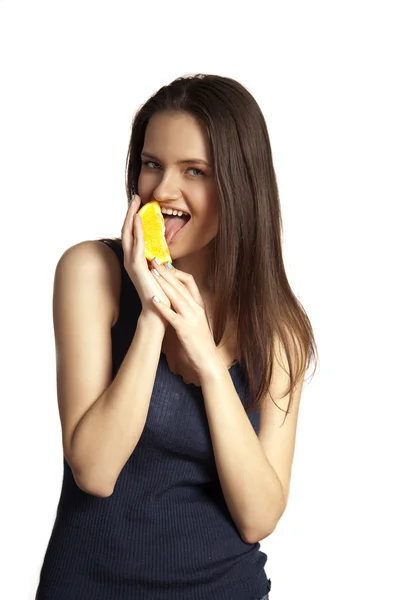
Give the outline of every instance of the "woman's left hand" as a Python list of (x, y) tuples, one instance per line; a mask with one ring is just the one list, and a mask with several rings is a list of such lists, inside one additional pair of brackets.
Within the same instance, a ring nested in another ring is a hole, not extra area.
[(171, 308), (167, 307), (164, 303), (153, 300), (154, 305), (165, 319), (174, 329), (185, 351), (189, 361), (198, 376), (210, 369), (218, 355), (212, 332), (208, 323), (203, 299), (192, 275), (179, 270), (174, 267), (170, 269), (164, 264), (158, 266), (153, 258), (152, 264), (152, 273), (171, 303)]

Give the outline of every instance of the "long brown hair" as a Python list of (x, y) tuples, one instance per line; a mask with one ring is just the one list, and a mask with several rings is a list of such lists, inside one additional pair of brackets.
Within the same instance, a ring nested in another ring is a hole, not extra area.
[[(271, 383), (274, 340), (278, 338), (286, 353), (289, 369), (290, 385), (285, 394), (291, 393), (285, 419), (292, 403), (293, 390), (308, 368), (313, 356), (316, 365), (317, 350), (311, 324), (303, 307), (290, 288), (283, 263), (281, 242), (282, 228), (280, 201), (266, 122), (259, 106), (248, 90), (233, 79), (216, 75), (198, 74), (179, 78), (158, 90), (138, 111), (133, 119), (126, 163), (126, 190), (128, 202), (136, 191), (141, 167), (141, 156), (147, 124), (153, 115), (161, 111), (178, 111), (192, 116), (204, 125), (208, 136), (214, 174), (219, 200), (219, 229), (213, 245), (213, 257), (210, 267), (210, 284), (214, 294), (214, 340), (217, 347), (221, 341), (227, 324), (227, 314), (232, 314), (238, 326), (237, 336), (239, 361), (245, 368), (246, 379), (252, 400), (247, 410), (257, 410)], [(121, 238), (113, 238), (120, 244)]]

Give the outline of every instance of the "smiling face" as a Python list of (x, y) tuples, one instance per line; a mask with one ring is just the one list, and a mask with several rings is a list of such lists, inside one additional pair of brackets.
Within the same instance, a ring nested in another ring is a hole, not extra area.
[(182, 113), (160, 112), (152, 116), (147, 127), (142, 152), (142, 163), (138, 181), (138, 194), (144, 204), (152, 200), (157, 200), (161, 207), (168, 206), (188, 213), (191, 217), (188, 223), (172, 239), (169, 245), (171, 256), (173, 260), (194, 255), (198, 259), (209, 254), (210, 244), (217, 234), (218, 226), (218, 201), (207, 137), (203, 127), (192, 116)]

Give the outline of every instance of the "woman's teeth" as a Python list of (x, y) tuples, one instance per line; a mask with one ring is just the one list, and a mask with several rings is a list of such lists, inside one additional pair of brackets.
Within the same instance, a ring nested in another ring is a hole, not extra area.
[(176, 216), (180, 216), (185, 215), (186, 217), (186, 213), (184, 213), (181, 211), (180, 211), (169, 209), (162, 208), (161, 211), (164, 214)]

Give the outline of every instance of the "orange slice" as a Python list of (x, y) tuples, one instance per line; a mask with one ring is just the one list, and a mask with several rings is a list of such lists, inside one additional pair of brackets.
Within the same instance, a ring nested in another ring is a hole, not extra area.
[(156, 201), (151, 201), (142, 206), (142, 207), (138, 212), (142, 220), (142, 226), (143, 230), (145, 247), (144, 252), (145, 257), (150, 261), (155, 258), (157, 258), (163, 263), (168, 262), (166, 261), (172, 262), (168, 246), (165, 239), (165, 229), (164, 218), (159, 203)]

